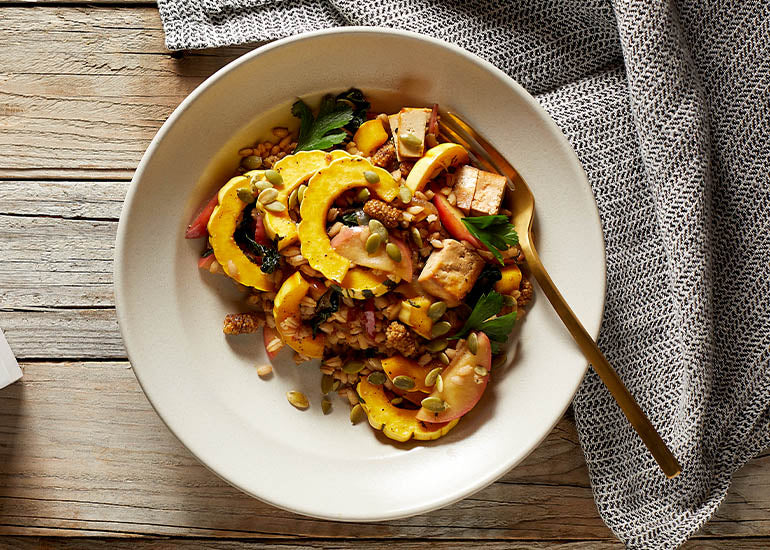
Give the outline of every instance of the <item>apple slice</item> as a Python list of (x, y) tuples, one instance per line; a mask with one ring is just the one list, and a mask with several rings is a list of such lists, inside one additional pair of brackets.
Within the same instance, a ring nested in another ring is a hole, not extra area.
[(218, 203), (218, 193), (217, 193), (201, 206), (193, 218), (185, 233), (185, 239), (192, 239), (204, 237), (208, 235), (207, 225), (214, 209)]
[(468, 230), (462, 221), (464, 214), (457, 208), (451, 205), (446, 198), (440, 193), (436, 193), (433, 198), (433, 202), (436, 207), (440, 221), (449, 234), (458, 240), (465, 240), (477, 248), (483, 248), (481, 244)]
[(331, 246), (337, 253), (358, 265), (396, 275), (410, 283), (413, 276), (413, 269), (410, 249), (401, 240), (392, 238), (388, 239), (399, 247), (402, 258), (400, 262), (396, 262), (388, 256), (383, 245), (373, 254), (368, 254), (365, 249), (365, 244), (370, 234), (368, 227), (364, 226), (344, 227), (331, 241)]
[(445, 403), (446, 407), (442, 412), (433, 412), (423, 407), (418, 411), (417, 419), (426, 422), (446, 422), (460, 417), (473, 408), (480, 399), (485, 390), (489, 380), (489, 374), (491, 367), (491, 344), (487, 335), (482, 332), (477, 332), (478, 348), (475, 355), (463, 344), (448, 367), (442, 373), (443, 386), (442, 391), (434, 390), (430, 397), (436, 397)]
[(269, 345), (275, 338), (280, 338), (276, 330), (276, 329), (270, 327), (264, 324), (263, 329), (263, 340), (265, 348), (268, 358), (272, 361), (284, 346), (282, 341), (280, 347), (272, 352), (267, 350)]

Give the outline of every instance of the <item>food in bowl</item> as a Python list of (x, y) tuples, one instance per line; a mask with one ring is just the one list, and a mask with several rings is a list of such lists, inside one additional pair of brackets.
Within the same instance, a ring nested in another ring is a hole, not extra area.
[[(532, 296), (532, 286), (522, 274), (523, 259), (509, 213), (502, 205), (507, 181), (503, 176), (476, 168), (463, 146), (439, 140), (438, 107), (403, 107), (395, 114), (376, 113), (362, 92), (354, 88), (335, 96), (324, 96), (315, 114), (303, 100), (295, 102), (290, 113), (300, 120), (296, 132), (287, 126), (272, 128), (274, 139), (241, 149), (238, 172), (203, 205), (186, 230), (186, 238), (208, 238), (197, 267), (229, 277), (246, 292), (244, 311), (225, 316), (223, 331), (226, 335), (252, 334), (262, 328), (266, 352), (271, 361), (285, 345), (293, 350), (296, 363), (320, 359), (322, 408), (325, 413), (332, 407), (328, 395), (335, 391), (349, 401), (353, 423), (366, 417), (370, 425), (396, 441), (437, 439), (449, 432), (483, 396), (494, 367), (503, 361), (503, 346)], [(298, 392), (288, 392), (288, 401), (300, 410), (309, 407), (308, 397)], [(257, 370), (261, 376), (268, 375), (272, 367), (264, 365)]]

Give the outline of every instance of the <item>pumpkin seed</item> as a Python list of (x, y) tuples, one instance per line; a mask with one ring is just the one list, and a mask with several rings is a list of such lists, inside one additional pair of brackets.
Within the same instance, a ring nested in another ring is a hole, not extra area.
[(478, 338), (476, 333), (471, 333), (467, 339), (467, 345), (470, 352), (474, 355), (476, 355), (478, 351)]
[(410, 132), (404, 132), (399, 135), (399, 141), (405, 145), (409, 148), (416, 148), (420, 146), (422, 142), (417, 136)]
[(382, 241), (381, 236), (376, 233), (372, 233), (367, 239), (365, 244), (365, 248), (366, 252), (370, 255), (374, 254), (378, 249)]
[(433, 325), (431, 330), (431, 334), (432, 338), (436, 338), (442, 336), (446, 334), (450, 331), (451, 327), (450, 323), (446, 321), (442, 321)]
[(244, 187), (242, 188), (238, 188), (236, 192), (239, 199), (243, 202), (249, 204), (254, 202), (254, 196), (250, 189)]
[(437, 339), (429, 342), (425, 345), (426, 349), (430, 352), (435, 353), (443, 350), (447, 348), (449, 342), (445, 339)]
[(244, 157), (241, 161), (242, 167), (248, 171), (258, 169), (262, 167), (263, 162), (261, 156), (251, 155)]
[(375, 371), (370, 374), (367, 378), (368, 382), (373, 385), (380, 385), (384, 384), (386, 380), (386, 376), (383, 372), (379, 371)]
[(331, 412), (332, 404), (330, 400), (326, 398), (323, 398), (321, 402), (321, 407), (324, 415), (326, 415), (330, 413)]
[(254, 188), (258, 190), (260, 192), (273, 187), (273, 186), (269, 181), (265, 180), (261, 180), (255, 183), (254, 184)]
[(505, 355), (500, 355), (495, 357), (492, 363), (491, 368), (493, 370), (497, 369), (503, 366), (507, 361), (507, 356)]
[(392, 243), (388, 243), (386, 246), (386, 251), (388, 255), (393, 261), (397, 262), (401, 262), (402, 258), (401, 252), (399, 248), (396, 244)]
[(399, 389), (407, 391), (412, 389), (416, 386), (415, 380), (411, 377), (404, 375), (398, 375), (393, 380), (393, 385)]
[(288, 400), (290, 404), (299, 409), (307, 409), (309, 405), (309, 402), (307, 398), (302, 392), (294, 391), (289, 391), (286, 395)]
[(278, 201), (274, 201), (272, 202), (264, 205), (264, 208), (269, 211), (274, 212), (281, 212), (285, 210), (286, 206), (282, 203)]
[(438, 397), (434, 396), (429, 396), (421, 401), (421, 406), (429, 411), (437, 413), (442, 412), (446, 409), (446, 403)]
[(283, 182), (283, 178), (279, 172), (273, 169), (265, 170), (265, 176), (267, 180), (275, 186), (280, 186)]
[(334, 380), (334, 382), (332, 386), (332, 391), (336, 391), (340, 388), (341, 384), (341, 381), (339, 380)]
[(482, 376), (482, 377), (487, 375), (488, 374), (488, 370), (484, 367), (480, 366), (476, 366), (475, 368), (474, 366), (474, 371), (477, 375)]
[(350, 374), (355, 374), (361, 371), (365, 366), (363, 362), (354, 360), (346, 362), (342, 367), (343, 372)]
[(436, 382), (437, 378), (443, 369), (440, 367), (436, 367), (429, 372), (426, 376), (424, 381), (426, 386), (433, 386)]
[(451, 362), (450, 361), (448, 356), (446, 353), (442, 352), (439, 356), (439, 360), (440, 360), (442, 364), (447, 365)]
[(363, 172), (364, 177), (368, 183), (374, 184), (379, 182), (380, 181), (380, 177), (379, 176), (376, 172), (369, 170)]
[(401, 397), (394, 397), (389, 403), (395, 406), (400, 404), (403, 402), (403, 398)]
[(447, 309), (447, 304), (443, 301), (437, 301), (430, 305), (427, 312), (428, 317), (435, 322), (439, 320), (445, 313)]
[(503, 295), (503, 302), (504, 306), (509, 307), (513, 307), (517, 303), (515, 298), (509, 295)]
[(360, 404), (356, 404), (351, 410), (350, 415), (350, 419), (351, 423), (355, 425), (363, 420), (367, 416), (363, 408)]
[(301, 204), (304, 198), (304, 195), (307, 189), (307, 185), (303, 184), (302, 183), (297, 190), (298, 194), (298, 204)]
[(444, 385), (443, 380), (443, 378), (440, 373), (437, 377), (435, 386), (437, 391), (441, 393), (442, 392), (443, 392)]
[(356, 199), (360, 202), (364, 202), (368, 200), (369, 199), (371, 195), (370, 191), (366, 188), (361, 188), (356, 195)]
[(373, 234), (378, 234), (382, 241), (387, 241), (388, 237), (388, 232), (384, 225), (379, 220), (375, 219), (370, 219), (368, 222), (369, 231)]
[(295, 189), (289, 196), (288, 202), (288, 206), (290, 209), (296, 207), (298, 204), (298, 191)]
[(411, 202), (412, 198), (412, 192), (409, 188), (405, 186), (401, 186), (399, 190), (399, 196), (401, 200), (404, 204)]
[(423, 242), (422, 237), (419, 231), (416, 227), (412, 227), (410, 231), (411, 236), (412, 240), (414, 243), (418, 248), (422, 248), (423, 246)]
[(323, 374), (321, 381), (321, 388), (322, 394), (326, 395), (331, 392), (333, 387), (334, 379), (331, 375)]
[(273, 188), (269, 188), (260, 192), (259, 197), (258, 195), (258, 200), (261, 204), (266, 205), (276, 200), (278, 194), (278, 190)]

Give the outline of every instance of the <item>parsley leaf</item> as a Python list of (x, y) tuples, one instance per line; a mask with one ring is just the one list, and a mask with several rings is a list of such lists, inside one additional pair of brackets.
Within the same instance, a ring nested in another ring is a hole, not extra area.
[(512, 312), (486, 321), (480, 325), (479, 329), (487, 334), (491, 341), (505, 342), (513, 328), (517, 316), (516, 312)]
[(460, 331), (448, 339), (457, 339), (462, 338), (474, 330), (479, 330), (485, 332), (491, 341), (505, 342), (515, 323), (517, 314), (513, 312), (499, 317), (491, 318), (500, 312), (503, 306), (503, 299), (502, 295), (494, 291), (492, 291), (481, 296), (478, 300), (469, 317)]
[(326, 96), (322, 99), (318, 115), (315, 119), (309, 107), (299, 98), (293, 105), (291, 111), (294, 116), (300, 119), (300, 126), (297, 144), (294, 152), (316, 150), (326, 150), (344, 141), (348, 134), (341, 129), (353, 119), (353, 111), (349, 104), (336, 101), (333, 96)]
[(518, 236), (514, 227), (510, 222), (509, 218), (503, 215), (466, 217), (461, 220), (470, 233), (480, 241), (497, 259), (502, 266), (503, 260), (500, 252), (518, 244)]
[(316, 305), (314, 315), (310, 321), (312, 329), (312, 335), (315, 339), (321, 324), (328, 320), (331, 315), (338, 311), (340, 303), (340, 293), (337, 287), (332, 286), (322, 295)]

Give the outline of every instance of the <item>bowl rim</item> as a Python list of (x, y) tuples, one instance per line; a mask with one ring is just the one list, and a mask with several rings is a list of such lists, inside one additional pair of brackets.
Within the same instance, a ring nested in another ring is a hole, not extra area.
[[(585, 171), (569, 141), (548, 113), (532, 95), (514, 79), (490, 62), (452, 43), (416, 32), (377, 26), (346, 26), (329, 28), (285, 37), (257, 47), (226, 64), (204, 80), (177, 106), (158, 130), (145, 151), (134, 173), (122, 207), (117, 230), (113, 267), (113, 281), (117, 319), (129, 362), (133, 365), (131, 349), (133, 342), (123, 305), (125, 282), (123, 276), (126, 250), (127, 216), (136, 198), (140, 181), (159, 144), (170, 130), (200, 96), (226, 74), (257, 56), (288, 44), (311, 40), (327, 35), (378, 34), (397, 36), (431, 44), (448, 50), (498, 77), (535, 110), (567, 153), (570, 162), (581, 177), (575, 184), (591, 191), (595, 216), (599, 224), (602, 252), (601, 305), (599, 318), (585, 327), (594, 339), (598, 337), (605, 311), (607, 283), (606, 245), (597, 203)], [(216, 470), (192, 450), (158, 410), (151, 389), (145, 385), (140, 369), (131, 368), (141, 388), (152, 408), (174, 437), (206, 468), (228, 484), (256, 499), (286, 511), (324, 520), (362, 522), (395, 520), (414, 516), (451, 505), (489, 486), (521, 462), (539, 446), (561, 419), (571, 403), (588, 370), (587, 360), (580, 375), (571, 389), (571, 397), (551, 420), (541, 436), (532, 447), (506, 460), (501, 460), (498, 467), (489, 471), (474, 486), (448, 491), (444, 497), (375, 516), (343, 517), (289, 505), (255, 493)]]

